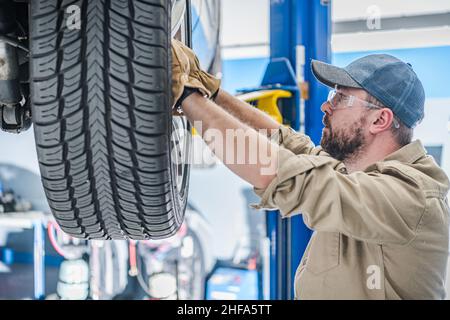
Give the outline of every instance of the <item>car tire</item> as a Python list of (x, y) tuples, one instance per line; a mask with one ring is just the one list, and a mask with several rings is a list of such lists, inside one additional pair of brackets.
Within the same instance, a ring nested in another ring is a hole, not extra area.
[[(30, 83), (33, 124), (42, 182), (50, 208), (62, 230), (74, 237), (88, 239), (158, 239), (170, 237), (178, 230), (184, 218), (189, 181), (190, 130), (188, 122), (182, 117), (172, 117), (171, 76), (171, 0), (88, 0), (79, 1), (33, 0), (30, 4)], [(175, 129), (188, 132), (181, 143), (178, 135), (172, 136)], [(176, 163), (175, 156), (184, 161)]]

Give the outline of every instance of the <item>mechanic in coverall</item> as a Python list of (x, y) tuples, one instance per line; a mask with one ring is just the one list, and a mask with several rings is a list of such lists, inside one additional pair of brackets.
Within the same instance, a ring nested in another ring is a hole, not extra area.
[[(444, 299), (449, 240), (449, 209), (447, 197), (449, 181), (445, 173), (426, 152), (420, 140), (412, 141), (413, 128), (424, 116), (424, 88), (410, 65), (386, 54), (369, 55), (354, 61), (345, 68), (340, 68), (318, 61), (312, 60), (312, 71), (318, 80), (332, 89), (327, 100), (322, 105), (324, 127), (320, 147), (314, 147), (308, 137), (278, 123), (266, 114), (220, 89), (220, 81), (200, 69), (199, 62), (193, 51), (174, 39), (172, 43), (173, 94), (176, 105), (200, 132), (213, 151), (233, 172), (253, 185), (262, 202), (256, 208), (279, 209), (283, 217), (301, 214), (306, 225), (315, 231), (297, 270), (295, 280), (295, 299)], [(243, 151), (228, 143), (219, 146), (207, 138), (209, 129), (226, 136), (227, 129), (245, 134), (247, 138), (257, 140), (257, 149), (245, 144)], [(245, 160), (264, 149), (268, 155), (269, 163), (260, 157), (254, 162), (224, 161), (229, 152), (244, 152)]]

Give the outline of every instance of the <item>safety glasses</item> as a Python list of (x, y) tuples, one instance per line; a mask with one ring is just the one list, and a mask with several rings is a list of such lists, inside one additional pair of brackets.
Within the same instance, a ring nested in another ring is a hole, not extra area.
[[(327, 98), (327, 101), (330, 105), (332, 110), (336, 110), (340, 107), (341, 109), (346, 108), (350, 108), (355, 106), (355, 101), (358, 101), (361, 105), (371, 109), (382, 109), (382, 107), (376, 105), (364, 100), (352, 95), (348, 95), (338, 90), (336, 85), (335, 89), (330, 91)], [(400, 126), (397, 120), (394, 117), (393, 122), (395, 128), (399, 128)]]

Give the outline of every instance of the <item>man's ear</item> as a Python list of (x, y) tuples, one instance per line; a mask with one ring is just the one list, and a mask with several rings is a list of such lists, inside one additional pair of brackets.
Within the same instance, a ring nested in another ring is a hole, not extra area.
[(394, 116), (392, 110), (388, 108), (383, 108), (373, 113), (372, 121), (370, 125), (369, 131), (373, 134), (377, 134), (379, 133), (390, 129), (393, 121), (394, 121)]

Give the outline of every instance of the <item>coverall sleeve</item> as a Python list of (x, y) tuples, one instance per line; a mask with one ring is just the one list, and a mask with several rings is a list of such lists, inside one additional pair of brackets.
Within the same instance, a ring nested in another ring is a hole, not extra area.
[(271, 141), (289, 150), (295, 154), (306, 154), (319, 155), (330, 156), (319, 146), (315, 147), (310, 138), (306, 135), (302, 133), (294, 131), (292, 128), (282, 125), (274, 133), (271, 137)]
[(347, 174), (342, 169), (342, 163), (328, 156), (320, 156), (304, 154), (298, 155), (284, 148), (280, 148), (279, 155), (279, 164), (277, 174), (266, 189), (254, 189), (261, 199), (260, 203), (253, 208), (279, 209), (282, 216), (286, 217), (302, 213), (305, 224), (312, 229), (318, 231), (339, 232), (359, 240), (375, 242), (381, 244), (385, 243), (406, 244), (414, 239), (418, 225), (423, 214), (426, 200), (415, 180), (393, 164), (380, 162), (376, 170), (368, 172), (358, 172)]

